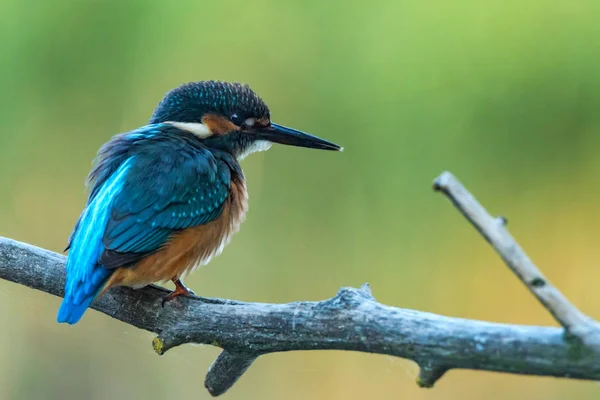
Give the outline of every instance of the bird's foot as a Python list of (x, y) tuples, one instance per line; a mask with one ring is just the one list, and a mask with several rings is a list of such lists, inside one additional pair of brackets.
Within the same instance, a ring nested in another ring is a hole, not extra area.
[(192, 290), (187, 288), (179, 279), (172, 280), (176, 286), (175, 290), (170, 293), (163, 299), (162, 303), (162, 307), (164, 307), (166, 303), (178, 297), (184, 295), (182, 296), (188, 295), (195, 296), (195, 294)]

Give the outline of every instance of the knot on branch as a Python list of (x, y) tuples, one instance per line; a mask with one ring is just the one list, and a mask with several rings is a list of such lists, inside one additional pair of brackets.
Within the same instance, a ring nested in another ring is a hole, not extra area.
[(374, 300), (375, 300), (374, 296), (373, 296), (371, 288), (369, 283), (367, 282), (366, 281), (359, 289), (359, 291), (364, 295), (368, 297), (369, 299)]
[(152, 346), (154, 350), (158, 355), (162, 355), (164, 354), (166, 350), (164, 348), (164, 339), (158, 336), (154, 338), (152, 342)]
[(421, 366), (420, 372), (417, 381), (418, 386), (425, 388), (432, 388), (437, 381), (448, 371), (448, 368), (441, 365), (427, 364)]
[(169, 350), (182, 344), (189, 343), (192, 339), (189, 333), (186, 334), (182, 329), (181, 333), (176, 327), (162, 331), (159, 335), (154, 338), (152, 342), (152, 346), (155, 352), (159, 355), (163, 355)]
[(375, 300), (372, 294), (369, 284), (365, 282), (359, 289), (350, 287), (343, 287), (338, 290), (336, 296), (326, 301), (324, 305), (330, 308), (337, 309), (346, 309), (344, 310), (356, 309), (366, 302), (373, 301)]

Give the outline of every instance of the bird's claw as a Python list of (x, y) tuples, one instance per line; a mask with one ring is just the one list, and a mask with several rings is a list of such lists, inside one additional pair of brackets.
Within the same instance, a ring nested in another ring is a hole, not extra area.
[(180, 296), (196, 296), (195, 292), (190, 289), (189, 289), (178, 279), (173, 281), (176, 287), (176, 288), (163, 299), (161, 304), (164, 309), (165, 304), (170, 301)]

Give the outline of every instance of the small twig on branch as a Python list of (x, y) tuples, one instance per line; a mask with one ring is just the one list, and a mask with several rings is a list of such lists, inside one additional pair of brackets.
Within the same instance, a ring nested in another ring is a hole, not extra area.
[[(600, 331), (598, 323), (580, 312), (541, 274), (505, 229), (506, 218), (492, 218), (464, 187), (448, 172), (436, 179), (435, 188), (444, 192), (492, 245), (511, 268), (569, 333), (581, 341), (566, 340), (563, 329), (551, 327), (520, 326), (454, 318), (388, 306), (377, 302), (366, 284), (359, 289), (341, 288), (334, 298), (318, 302), (299, 302), (284, 304), (245, 303), (230, 300), (193, 297), (176, 299), (166, 307), (160, 307), (167, 290), (156, 286), (150, 286), (140, 290), (113, 288), (91, 306), (97, 310), (126, 323), (158, 334), (152, 344), (158, 355), (184, 343), (209, 344), (220, 347), (223, 351), (209, 369), (205, 382), (206, 389), (216, 397), (229, 389), (259, 356), (269, 353), (296, 350), (348, 350), (397, 356), (415, 361), (422, 368), (416, 383), (423, 387), (432, 387), (449, 369), (470, 369), (593, 380), (600, 380)], [(65, 257), (27, 244), (0, 237), (0, 278), (14, 282), (58, 296), (63, 296)]]
[(419, 375), (417, 379), (417, 383), (420, 387), (429, 388), (433, 387), (436, 382), (447, 372), (448, 368), (444, 366), (432, 364), (430, 365), (425, 364), (420, 366), (420, 371)]
[(505, 227), (507, 220), (503, 217), (493, 218), (482, 206), (451, 173), (445, 172), (434, 181), (434, 189), (443, 193), (450, 199), (457, 208), (474, 226), (492, 246), (508, 266), (553, 316), (565, 329), (567, 334), (579, 339), (587, 346), (600, 350), (600, 324), (581, 312), (547, 279), (525, 253)]

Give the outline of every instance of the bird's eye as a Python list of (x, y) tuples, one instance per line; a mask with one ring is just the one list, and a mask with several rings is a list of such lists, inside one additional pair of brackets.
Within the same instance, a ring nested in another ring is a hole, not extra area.
[(241, 117), (236, 113), (236, 114), (231, 115), (230, 120), (235, 124), (238, 126), (240, 126), (244, 123), (244, 119)]

